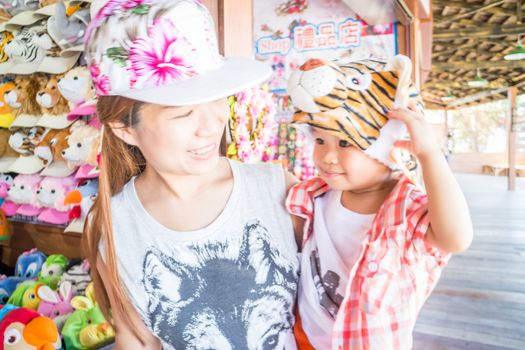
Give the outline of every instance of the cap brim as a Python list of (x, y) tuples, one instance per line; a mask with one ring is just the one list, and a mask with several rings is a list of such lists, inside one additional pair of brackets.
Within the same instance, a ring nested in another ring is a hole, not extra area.
[(75, 175), (76, 180), (77, 179), (90, 179), (99, 177), (99, 169), (88, 164), (83, 164), (85, 165), (80, 166), (78, 170)]
[(19, 28), (21, 26), (25, 26), (30, 25), (38, 21), (40, 18), (34, 16), (34, 11), (24, 11), (11, 18), (7, 23), (6, 21), (5, 28), (8, 30), (15, 30)]
[(35, 125), (35, 126), (39, 126), (47, 128), (56, 129), (62, 129), (66, 128), (71, 125), (74, 121), (69, 120), (67, 114), (61, 115), (56, 115), (44, 114), (38, 121)]
[(50, 5), (48, 5), (35, 11), (33, 14), (33, 16), (39, 19), (42, 19), (46, 17), (50, 17), (55, 15), (56, 11), (56, 3)]
[(48, 166), (44, 168), (40, 174), (40, 175), (45, 176), (62, 177), (66, 177), (72, 175), (76, 170), (76, 168), (70, 169), (67, 165), (65, 161), (64, 161), (58, 160), (60, 161), (54, 161)]
[(39, 119), (39, 116), (32, 115), (26, 114), (22, 114), (15, 118), (15, 119), (11, 124), (8, 129), (12, 129), (20, 127), (32, 127), (36, 125)]
[(0, 66), (0, 74), (5, 75), (5, 74), (9, 74), (11, 70), (14, 65), (15, 64), (11, 61), (6, 61), (8, 62), (1, 63)]
[(21, 174), (30, 175), (37, 173), (44, 168), (44, 164), (42, 160), (36, 156), (33, 155), (29, 156), (21, 156), (8, 168), (9, 172), (13, 172)]
[(83, 233), (84, 225), (84, 221), (86, 220), (80, 219), (74, 219), (64, 230), (64, 232), (68, 232)]
[(8, 172), (8, 171), (10, 167), (17, 159), (18, 158), (11, 157), (8, 157), (4, 158), (0, 158), (0, 173), (3, 173)]
[(36, 73), (38, 69), (42, 61), (43, 60), (39, 60), (37, 61), (25, 63), (17, 63), (13, 64), (8, 73), (15, 74), (21, 74), (23, 75)]
[(66, 72), (70, 70), (74, 66), (78, 59), (81, 53), (77, 53), (76, 55), (72, 55), (64, 57), (52, 57), (46, 56), (38, 67), (37, 71), (40, 72), (52, 74), (61, 74)]
[(84, 102), (78, 105), (71, 110), (71, 112), (67, 115), (68, 120), (73, 121), (77, 120), (79, 117), (84, 116), (92, 115), (96, 113), (96, 108), (97, 100), (98, 99), (94, 98), (92, 99)]
[(62, 50), (60, 54), (63, 57), (68, 57), (84, 52), (84, 45), (78, 45), (68, 48)]
[(241, 58), (226, 58), (222, 66), (215, 70), (207, 72), (203, 75), (170, 85), (115, 94), (139, 101), (168, 106), (183, 106), (199, 104), (208, 102), (232, 95), (253, 86), (263, 82), (271, 76), (272, 71), (270, 67), (265, 63), (251, 59)]

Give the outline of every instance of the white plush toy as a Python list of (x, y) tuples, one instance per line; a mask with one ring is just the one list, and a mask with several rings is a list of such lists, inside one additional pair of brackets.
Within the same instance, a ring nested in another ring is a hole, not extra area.
[(97, 166), (97, 154), (100, 142), (100, 138), (101, 134), (99, 129), (93, 127), (81, 121), (77, 121), (71, 128), (71, 134), (67, 137), (68, 147), (62, 153), (64, 159), (67, 160), (70, 166), (76, 166), (86, 164), (93, 166)]

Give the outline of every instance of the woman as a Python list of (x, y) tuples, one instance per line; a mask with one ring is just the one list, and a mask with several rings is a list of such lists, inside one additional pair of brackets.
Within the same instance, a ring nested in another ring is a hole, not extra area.
[(277, 166), (264, 164), (246, 166), (219, 156), (219, 147), (229, 113), (227, 97), (267, 78), (269, 69), (257, 61), (222, 59), (218, 53), (213, 22), (205, 7), (195, 0), (110, 0), (96, 15), (86, 33), (86, 57), (98, 95), (98, 115), (104, 127), (101, 156), (100, 193), (92, 211), (86, 232), (87, 254), (92, 265), (97, 298), (106, 315), (110, 307), (117, 334), (116, 349), (292, 349), (296, 347), (292, 331), (294, 320), (293, 313), (298, 277), (297, 244), (293, 234), (293, 224), (284, 207), (285, 191), (295, 182)]

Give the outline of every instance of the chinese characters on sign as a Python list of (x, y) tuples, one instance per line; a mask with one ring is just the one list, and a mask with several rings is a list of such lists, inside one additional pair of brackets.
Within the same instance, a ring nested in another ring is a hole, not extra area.
[(292, 48), (299, 52), (318, 50), (329, 50), (341, 49), (360, 46), (361, 37), (361, 22), (350, 18), (340, 23), (327, 22), (316, 25), (310, 24), (301, 25), (294, 28), (291, 37), (283, 37), (265, 36), (256, 41), (256, 53), (260, 55), (276, 54), (287, 55)]

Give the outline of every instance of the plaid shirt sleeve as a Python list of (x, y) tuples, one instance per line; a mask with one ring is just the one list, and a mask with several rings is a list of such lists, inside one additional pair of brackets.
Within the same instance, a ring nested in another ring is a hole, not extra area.
[(303, 243), (309, 238), (312, 233), (312, 227), (311, 222), (313, 221), (315, 197), (322, 195), (329, 190), (328, 186), (323, 180), (317, 177), (297, 184), (292, 187), (289, 192), (286, 201), (286, 208), (291, 214), (299, 217), (305, 219), (305, 223), (303, 231)]

